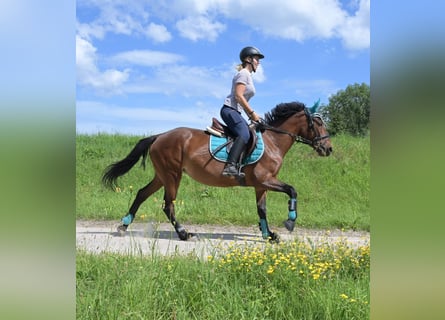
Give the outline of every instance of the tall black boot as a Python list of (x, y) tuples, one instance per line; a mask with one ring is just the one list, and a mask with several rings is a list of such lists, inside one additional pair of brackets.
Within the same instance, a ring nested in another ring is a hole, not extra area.
[(235, 176), (241, 178), (245, 177), (244, 173), (239, 171), (239, 163), (243, 160), (239, 158), (241, 154), (244, 150), (246, 144), (244, 142), (241, 137), (237, 137), (233, 143), (233, 144), (228, 157), (228, 162), (225, 167), (222, 173), (223, 176)]

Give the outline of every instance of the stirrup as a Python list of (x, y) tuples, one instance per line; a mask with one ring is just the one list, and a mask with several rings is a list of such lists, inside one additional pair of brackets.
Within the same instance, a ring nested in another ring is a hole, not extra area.
[(245, 177), (245, 173), (241, 171), (241, 167), (238, 167), (237, 171), (238, 171), (237, 175), (235, 176), (238, 178), (243, 178)]
[(230, 164), (224, 168), (222, 172), (222, 175), (225, 176), (232, 176), (240, 178), (244, 178), (245, 176), (245, 175), (242, 171), (241, 173), (241, 168), (236, 164)]

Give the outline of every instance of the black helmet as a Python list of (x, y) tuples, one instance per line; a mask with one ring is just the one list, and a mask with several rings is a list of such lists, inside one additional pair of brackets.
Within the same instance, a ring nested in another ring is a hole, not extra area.
[(247, 47), (243, 48), (240, 53), (240, 58), (241, 62), (244, 62), (244, 59), (250, 56), (259, 56), (261, 60), (264, 56), (257, 48), (250, 46)]

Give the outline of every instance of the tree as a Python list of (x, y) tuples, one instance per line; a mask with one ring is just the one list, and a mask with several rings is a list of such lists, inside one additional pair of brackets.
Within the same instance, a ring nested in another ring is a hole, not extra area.
[(329, 104), (320, 111), (326, 120), (327, 122), (329, 133), (333, 135), (340, 133), (348, 133), (357, 136), (363, 136), (369, 132), (370, 116), (370, 88), (366, 83), (358, 84), (356, 83), (352, 85), (348, 85), (346, 89), (338, 91), (337, 93), (329, 98)]

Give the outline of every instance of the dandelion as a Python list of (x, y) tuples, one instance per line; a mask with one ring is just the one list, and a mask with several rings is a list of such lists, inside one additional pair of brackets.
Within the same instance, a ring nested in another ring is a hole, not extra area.
[(267, 269), (267, 274), (271, 274), (275, 271), (274, 270), (273, 266), (269, 266), (268, 271)]
[(343, 294), (340, 294), (340, 297), (343, 299), (347, 300), (349, 297), (345, 294), (341, 293)]

